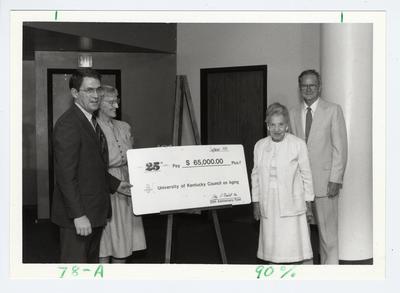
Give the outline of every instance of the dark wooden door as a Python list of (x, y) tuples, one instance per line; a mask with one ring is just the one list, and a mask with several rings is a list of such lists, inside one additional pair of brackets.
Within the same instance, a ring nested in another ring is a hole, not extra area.
[(249, 181), (253, 165), (253, 149), (256, 142), (266, 135), (265, 118), (265, 113), (267, 102), (267, 65), (259, 66), (232, 67), (222, 68), (201, 69), (201, 138), (202, 144), (242, 144), (244, 148)]

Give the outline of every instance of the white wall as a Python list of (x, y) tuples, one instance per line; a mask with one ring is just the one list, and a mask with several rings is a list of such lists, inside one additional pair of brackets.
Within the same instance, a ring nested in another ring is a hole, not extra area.
[(297, 77), (302, 70), (312, 68), (319, 70), (320, 66), (320, 24), (187, 24), (178, 24), (177, 31), (177, 74), (187, 75), (195, 110), (196, 118), (200, 126), (200, 69), (205, 68), (256, 65), (268, 65), (268, 104), (279, 101), (290, 108), (298, 103)]

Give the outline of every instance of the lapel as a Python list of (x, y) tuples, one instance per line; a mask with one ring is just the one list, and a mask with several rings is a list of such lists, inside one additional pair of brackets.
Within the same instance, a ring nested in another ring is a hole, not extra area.
[[(274, 153), (274, 144), (270, 136), (269, 135), (263, 150), (263, 158), (262, 158), (267, 164), (268, 167), (269, 165)], [(277, 166), (278, 166), (280, 162), (283, 162), (288, 158), (286, 157), (287, 153), (287, 142), (288, 138), (286, 137), (285, 136), (284, 140), (279, 143), (280, 147), (279, 146), (279, 151), (277, 151), (276, 156)]]
[(325, 116), (326, 103), (321, 97), (318, 102), (318, 105), (314, 115), (312, 123), (308, 140), (308, 142), (312, 141), (319, 127), (321, 127)]
[(262, 150), (261, 163), (262, 161), (264, 165), (265, 163), (265, 166), (269, 166), (272, 157), (273, 151), (272, 141), (270, 136), (268, 136), (266, 140), (264, 148)]
[[(286, 170), (282, 170), (283, 166), (287, 165), (288, 158), (287, 157), (289, 152), (288, 151), (288, 137), (285, 137), (283, 141), (279, 143), (279, 150), (274, 150), (274, 146), (271, 137), (269, 136), (267, 141), (263, 150), (262, 159), (262, 161), (265, 165), (268, 171), (270, 166), (274, 151), (276, 151), (276, 164), (278, 179), (279, 181), (281, 176), (285, 176)], [(265, 178), (266, 182), (269, 182), (269, 173), (265, 174)], [(288, 135), (290, 134), (285, 134)]]
[(74, 104), (73, 105), (73, 111), (78, 119), (79, 123), (80, 122), (82, 129), (84, 129), (89, 136), (93, 139), (95, 144), (96, 144), (100, 155), (102, 156), (101, 151), (101, 147), (95, 131), (91, 123), (92, 122), (89, 122), (84, 113)]

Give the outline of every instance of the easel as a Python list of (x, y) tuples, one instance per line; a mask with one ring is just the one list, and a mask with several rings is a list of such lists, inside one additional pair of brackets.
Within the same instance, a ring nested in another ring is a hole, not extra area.
[[(197, 145), (201, 144), (196, 121), (194, 115), (193, 105), (186, 75), (178, 75), (176, 79), (175, 106), (173, 136), (173, 146), (179, 146), (182, 142), (182, 127), (184, 106), (186, 106), (187, 112), (190, 119), (190, 124), (196, 146)], [(209, 210), (211, 213), (216, 234), (220, 253), (223, 264), (227, 264), (227, 260), (217, 213), (215, 207), (210, 208), (194, 209), (162, 212), (162, 214), (168, 214), (166, 240), (165, 263), (171, 263), (172, 239), (172, 235), (173, 217), (174, 213), (189, 212), (203, 210)], [(230, 205), (226, 206), (220, 206), (216, 208), (230, 207)]]

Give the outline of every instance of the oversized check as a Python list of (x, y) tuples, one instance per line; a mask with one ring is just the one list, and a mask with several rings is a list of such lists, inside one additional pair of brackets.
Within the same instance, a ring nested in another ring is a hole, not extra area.
[(251, 202), (245, 159), (242, 145), (196, 145), (194, 146), (160, 147), (128, 150), (127, 154), (130, 182), (133, 186), (131, 190), (133, 211), (135, 215), (165, 212), (186, 209), (215, 207), (213, 206), (247, 204)]

